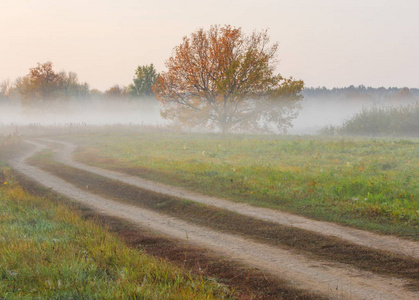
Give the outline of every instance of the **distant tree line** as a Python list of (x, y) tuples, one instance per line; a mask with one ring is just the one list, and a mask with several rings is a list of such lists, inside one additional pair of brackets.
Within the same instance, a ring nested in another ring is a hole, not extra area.
[(377, 88), (361, 86), (356, 87), (352, 85), (348, 87), (327, 89), (326, 87), (310, 88), (305, 88), (302, 93), (307, 102), (313, 99), (318, 99), (322, 101), (359, 101), (366, 104), (394, 106), (408, 102), (413, 103), (419, 100), (419, 88), (406, 88), (408, 87), (401, 88), (391, 87), (387, 88), (381, 87)]
[(24, 107), (35, 106), (41, 104), (47, 104), (65, 102), (73, 100), (86, 100), (94, 98), (111, 99), (131, 99), (149, 96), (153, 95), (151, 88), (156, 80), (158, 75), (153, 65), (139, 66), (136, 71), (133, 79), (133, 83), (125, 87), (115, 85), (103, 92), (96, 89), (91, 89), (88, 83), (79, 81), (78, 76), (75, 72), (55, 71), (52, 62), (47, 62), (43, 63), (38, 63), (37, 66), (30, 68), (28, 74), (19, 78), (13, 83), (8, 80), (4, 80), (0, 85), (0, 102), (7, 102), (19, 100)]

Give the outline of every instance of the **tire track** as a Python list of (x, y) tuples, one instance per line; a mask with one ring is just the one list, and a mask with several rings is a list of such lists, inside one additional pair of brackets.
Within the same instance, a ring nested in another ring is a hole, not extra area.
[(20, 173), (60, 194), (82, 203), (104, 214), (124, 219), (136, 224), (192, 244), (206, 247), (230, 259), (249, 265), (290, 281), (295, 286), (323, 294), (334, 299), (414, 299), (419, 297), (419, 293), (407, 290), (403, 287), (408, 283), (404, 280), (374, 275), (370, 272), (360, 271), (342, 264), (310, 260), (301, 255), (295, 255), (290, 251), (284, 250), (247, 240), (234, 235), (221, 233), (210, 229), (197, 226), (138, 207), (119, 203), (108, 199), (91, 194), (72, 185), (52, 175), (27, 164), (25, 160), (38, 151), (42, 150), (45, 146), (37, 145), (32, 151), (10, 161), (10, 165)]
[(251, 217), (284, 225), (311, 231), (329, 236), (337, 237), (353, 243), (371, 248), (392, 252), (414, 258), (419, 260), (419, 243), (417, 242), (403, 239), (392, 236), (386, 236), (362, 230), (346, 227), (333, 223), (314, 220), (291, 214), (241, 203), (237, 203), (223, 199), (203, 195), (198, 193), (159, 183), (122, 173), (87, 165), (73, 160), (71, 156), (76, 148), (75, 144), (49, 139), (44, 139), (44, 141), (62, 144), (64, 148), (57, 152), (56, 158), (60, 162), (76, 168), (96, 174), (144, 189), (209, 205), (239, 213)]

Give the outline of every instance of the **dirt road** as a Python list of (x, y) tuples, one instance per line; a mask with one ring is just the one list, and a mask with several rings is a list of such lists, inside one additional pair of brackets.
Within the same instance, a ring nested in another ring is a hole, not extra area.
[(128, 184), (156, 192), (190, 200), (232, 211), (248, 216), (259, 219), (274, 222), (282, 225), (295, 227), (323, 234), (340, 238), (359, 245), (400, 254), (419, 259), (419, 243), (390, 236), (385, 236), (362, 230), (355, 229), (338, 225), (333, 223), (318, 221), (295, 215), (274, 210), (256, 207), (241, 203), (236, 203), (223, 199), (207, 196), (175, 187), (147, 180), (134, 176), (90, 166), (74, 161), (71, 156), (77, 147), (69, 143), (46, 139), (47, 142), (58, 143), (65, 146), (57, 152), (56, 159), (64, 164)]
[[(22, 174), (67, 197), (80, 202), (107, 215), (120, 217), (136, 224), (195, 245), (203, 246), (231, 259), (247, 264), (288, 280), (298, 287), (318, 292), (331, 298), (344, 299), (413, 299), (419, 298), (419, 293), (407, 290), (405, 286), (407, 281), (394, 278), (388, 278), (368, 272), (358, 270), (346, 265), (335, 263), (315, 261), (301, 255), (297, 255), (289, 251), (247, 240), (238, 236), (227, 234), (190, 224), (186, 222), (131, 205), (124, 204), (101, 197), (80, 189), (52, 175), (27, 164), (25, 160), (44, 147), (36, 143), (33, 150), (20, 157), (10, 161), (10, 165)], [(67, 145), (59, 155), (59, 159), (77, 168), (81, 167), (85, 170), (128, 183), (124, 180), (139, 180), (138, 178), (82, 165), (71, 161), (70, 156), (73, 149)], [(292, 220), (286, 222), (294, 222), (293, 226), (300, 223)], [(251, 211), (256, 208), (248, 207)], [(308, 219), (300, 222), (307, 223)], [(155, 188), (162, 187), (157, 184)], [(274, 215), (276, 219), (279, 215)]]

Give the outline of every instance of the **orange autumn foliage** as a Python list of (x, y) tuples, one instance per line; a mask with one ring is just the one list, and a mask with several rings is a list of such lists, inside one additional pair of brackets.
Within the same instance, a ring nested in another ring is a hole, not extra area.
[(53, 65), (50, 61), (42, 64), (38, 63), (36, 67), (30, 68), (28, 74), (22, 78), (17, 78), (15, 86), (17, 91), (20, 95), (23, 107), (26, 109), (37, 109), (41, 111), (51, 110), (52, 104), (62, 104), (72, 99), (85, 99), (89, 97), (90, 93), (88, 84), (79, 82), (77, 74), (73, 72), (68, 72), (62, 71), (57, 73), (53, 69)]
[(213, 26), (207, 31), (201, 29), (184, 38), (182, 44), (174, 48), (173, 55), (166, 63), (168, 71), (160, 75), (153, 88), (156, 97), (164, 106), (161, 116), (191, 127), (195, 126), (217, 128), (223, 132), (232, 131), (284, 131), (291, 126), (291, 120), (297, 116), (299, 106), (298, 102), (302, 99), (300, 93), (304, 85), (303, 81), (296, 81), (291, 78), (287, 79), (278, 74), (274, 75), (277, 59), (278, 43), (270, 45), (267, 31), (255, 32), (248, 36), (244, 34), (240, 28), (234, 28), (228, 25), (223, 27)]

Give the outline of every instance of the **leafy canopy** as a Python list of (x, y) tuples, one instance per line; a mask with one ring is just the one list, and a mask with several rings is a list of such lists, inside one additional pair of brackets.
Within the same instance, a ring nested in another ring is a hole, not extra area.
[(152, 92), (152, 87), (157, 80), (158, 74), (155, 69), (153, 64), (148, 65), (140, 66), (136, 69), (134, 80), (133, 78), (133, 83), (130, 87), (130, 94), (135, 97), (146, 97), (154, 95), (153, 90)]
[(87, 83), (80, 83), (77, 74), (73, 72), (67, 73), (63, 71), (58, 73), (54, 71), (52, 62), (47, 62), (42, 64), (38, 63), (36, 67), (30, 68), (29, 73), (22, 78), (17, 79), (15, 87), (21, 96), (22, 102), (25, 106), (29, 106), (36, 104), (52, 102), (80, 98), (85, 98), (89, 96), (89, 87)]
[(291, 120), (297, 116), (298, 103), (302, 98), (300, 93), (304, 85), (303, 81), (296, 81), (291, 78), (287, 79), (278, 74), (274, 74), (277, 61), (278, 43), (270, 45), (267, 31), (255, 32), (248, 36), (244, 34), (240, 28), (234, 28), (228, 25), (223, 27), (213, 26), (207, 31), (201, 29), (184, 38), (182, 43), (174, 48), (172, 57), (166, 62), (167, 71), (159, 76), (153, 89), (156, 96), (164, 105), (162, 112), (163, 117), (177, 121), (184, 125), (217, 128), (224, 132), (233, 130), (244, 131), (284, 131), (292, 125)]

